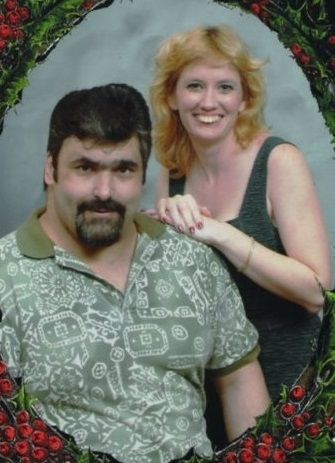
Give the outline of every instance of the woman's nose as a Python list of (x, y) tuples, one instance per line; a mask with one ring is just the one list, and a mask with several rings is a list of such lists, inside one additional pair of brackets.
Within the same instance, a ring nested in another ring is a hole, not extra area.
[(217, 103), (216, 93), (214, 89), (210, 88), (206, 88), (203, 93), (202, 96), (201, 104), (203, 108), (207, 109), (211, 109), (216, 107)]

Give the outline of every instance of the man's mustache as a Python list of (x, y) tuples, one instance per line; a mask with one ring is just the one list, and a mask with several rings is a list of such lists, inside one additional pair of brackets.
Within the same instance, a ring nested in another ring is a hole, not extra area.
[(123, 216), (125, 215), (126, 209), (124, 205), (117, 201), (112, 199), (106, 200), (95, 200), (83, 202), (78, 205), (77, 210), (78, 215), (86, 211), (103, 212), (116, 212)]

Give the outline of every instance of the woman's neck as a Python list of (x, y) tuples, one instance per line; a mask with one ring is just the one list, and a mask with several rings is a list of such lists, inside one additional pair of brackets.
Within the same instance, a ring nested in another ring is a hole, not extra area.
[(218, 176), (222, 170), (226, 170), (232, 158), (236, 160), (236, 156), (244, 151), (240, 144), (237, 141), (235, 137), (231, 137), (216, 143), (208, 144), (199, 144), (201, 143), (194, 144), (194, 148), (196, 156), (192, 168), (201, 171), (208, 179), (213, 178)]

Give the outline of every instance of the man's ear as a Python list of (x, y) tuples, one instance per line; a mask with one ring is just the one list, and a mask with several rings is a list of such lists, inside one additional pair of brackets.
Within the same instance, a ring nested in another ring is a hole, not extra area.
[(53, 164), (51, 155), (48, 153), (45, 165), (44, 172), (44, 183), (48, 186), (54, 183), (55, 179), (55, 170)]

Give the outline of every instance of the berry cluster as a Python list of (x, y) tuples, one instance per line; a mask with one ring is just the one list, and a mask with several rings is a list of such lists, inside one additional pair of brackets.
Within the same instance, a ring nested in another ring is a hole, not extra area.
[(302, 451), (307, 441), (312, 442), (327, 432), (333, 436), (335, 420), (333, 416), (326, 415), (322, 417), (322, 422), (314, 417), (312, 412), (306, 408), (308, 397), (307, 391), (304, 386), (298, 384), (290, 389), (287, 400), (281, 402), (278, 408), (279, 422), (279, 428), (280, 432), (273, 435), (269, 432), (263, 432), (258, 436), (255, 432), (247, 434), (235, 444), (220, 455), (220, 463), (287, 463), (291, 461), (292, 453)]
[(56, 434), (45, 422), (33, 413), (26, 410), (17, 411), (17, 408), (14, 403), (14, 399), (18, 392), (18, 386), (9, 375), (6, 363), (0, 359), (0, 461), (13, 461), (23, 463), (41, 463), (45, 462), (64, 463), (70, 463), (75, 461), (65, 448), (65, 442), (61, 436)]
[(18, 0), (5, 0), (3, 6), (2, 10), (0, 10), (0, 55), (10, 48), (10, 45), (14, 42), (21, 42), (24, 40), (25, 36), (22, 26), (29, 21), (31, 13), (30, 9), (24, 6), (20, 6)]
[(283, 446), (277, 445), (274, 438), (271, 434), (264, 432), (257, 438), (254, 436), (247, 436), (241, 441), (239, 449), (232, 451), (228, 451), (221, 460), (222, 463), (261, 463), (265, 462), (280, 463), (284, 463), (288, 462), (287, 450)]

